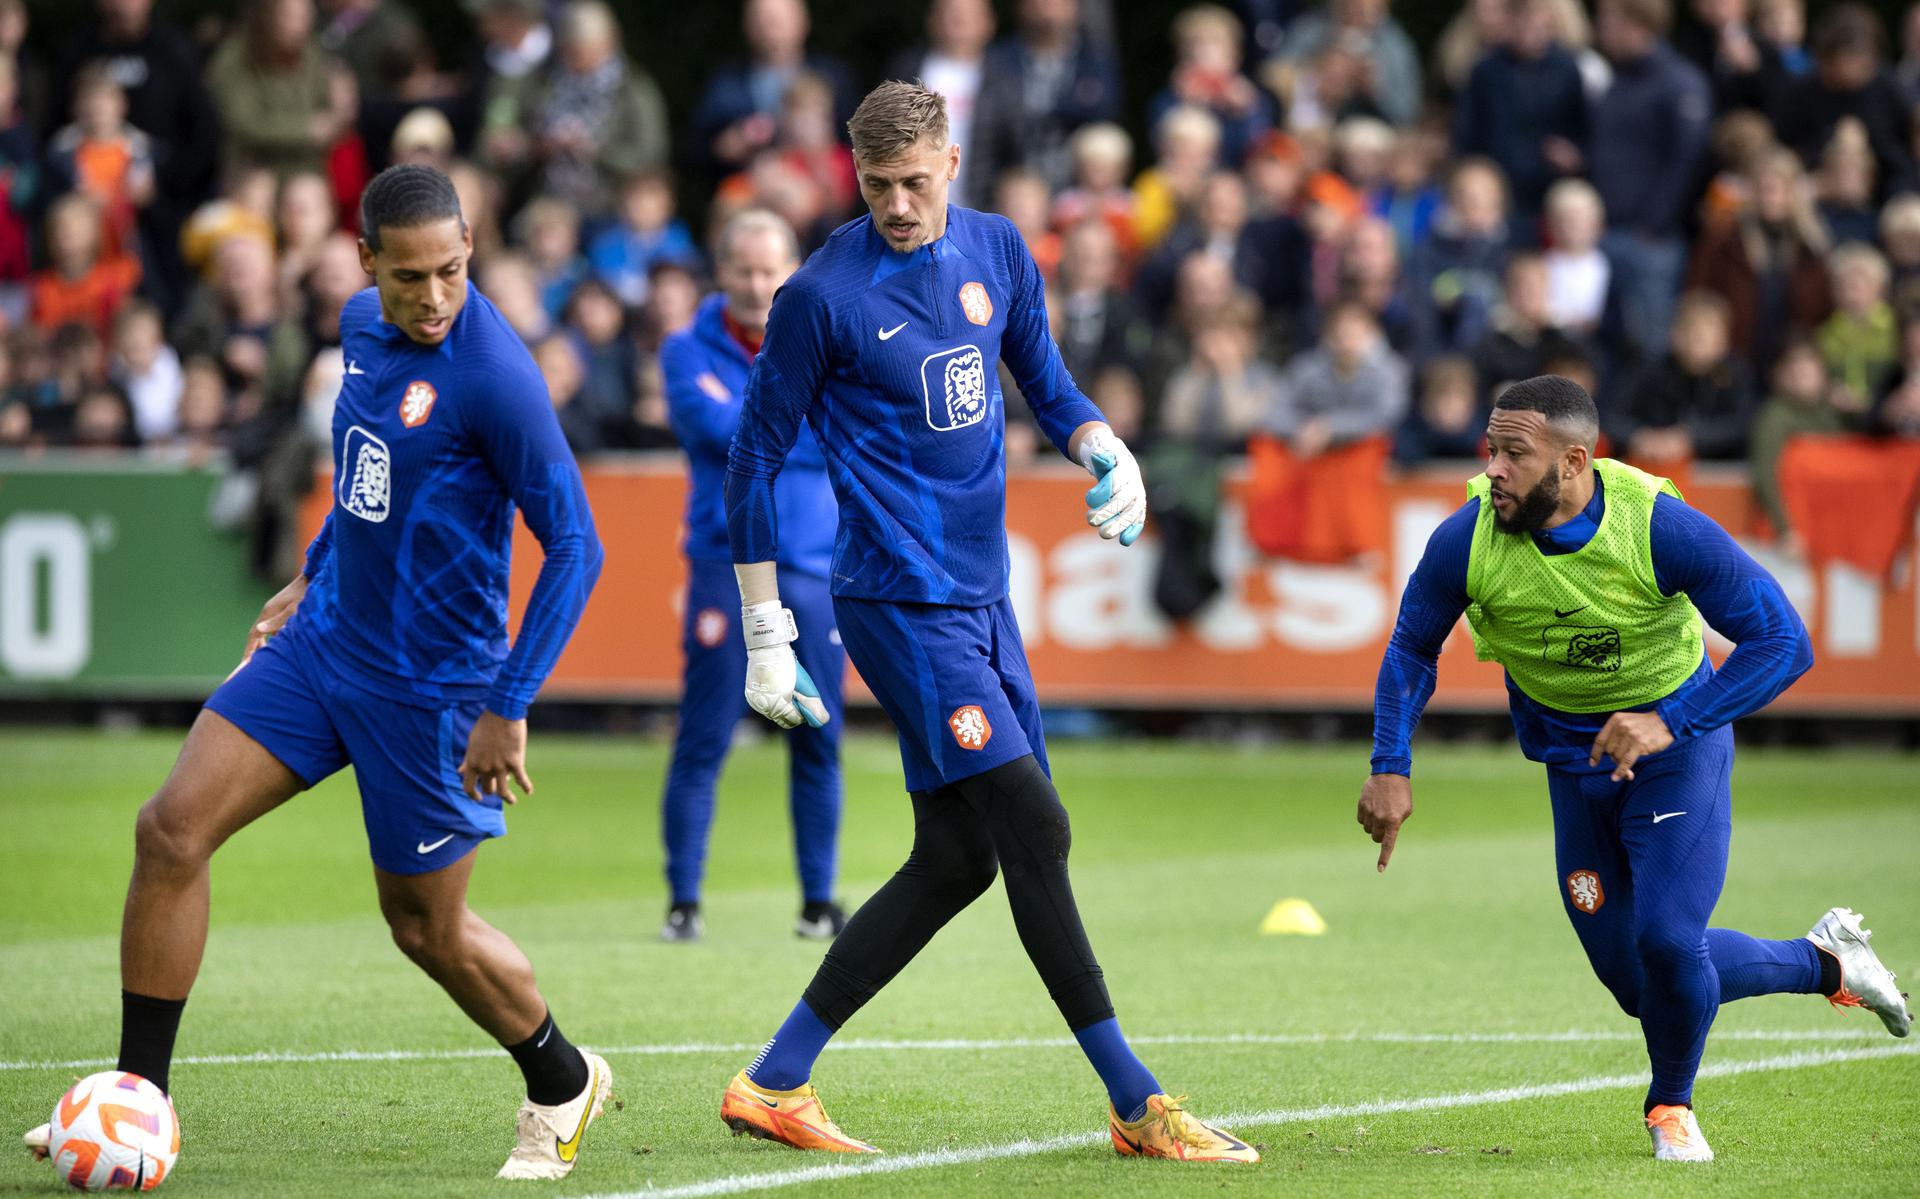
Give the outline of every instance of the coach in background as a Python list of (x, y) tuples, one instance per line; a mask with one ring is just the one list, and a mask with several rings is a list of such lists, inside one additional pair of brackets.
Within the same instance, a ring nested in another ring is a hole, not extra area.
[[(691, 484), (685, 521), (689, 580), (683, 620), (684, 676), (679, 725), (662, 800), (662, 829), (672, 904), (660, 936), (666, 941), (696, 941), (704, 932), (699, 900), (718, 777), (736, 724), (749, 711), (744, 694), (748, 658), (740, 627), (740, 600), (728, 542), (723, 490), (728, 456), (751, 363), (759, 351), (774, 294), (800, 264), (793, 230), (771, 211), (749, 210), (732, 217), (714, 246), (719, 293), (704, 300), (692, 325), (664, 341), (660, 355), (673, 429), (688, 456)], [(797, 614), (801, 635), (795, 647), (800, 663), (818, 684), (833, 719), (820, 728), (801, 728), (788, 735), (790, 806), (804, 905), (794, 928), (799, 936), (831, 940), (846, 922), (832, 898), (842, 794), (838, 747), (845, 664), (827, 582), (838, 518), (823, 456), (810, 431), (804, 428), (773, 493), (781, 538), (778, 560), (780, 593)]]

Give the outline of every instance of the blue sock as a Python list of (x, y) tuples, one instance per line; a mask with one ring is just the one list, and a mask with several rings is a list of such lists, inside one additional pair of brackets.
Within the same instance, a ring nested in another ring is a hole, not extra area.
[(1783, 993), (1822, 994), (1822, 954), (1806, 937), (1783, 940), (1762, 940), (1733, 930), (1709, 928), (1706, 935), (1709, 953), (1719, 977), (1721, 1003), (1752, 996)]
[(774, 1036), (746, 1070), (747, 1077), (756, 1084), (771, 1090), (791, 1090), (808, 1083), (814, 1062), (835, 1032), (825, 1025), (804, 1001), (798, 1003)]
[(1115, 1111), (1128, 1121), (1138, 1120), (1144, 1113), (1147, 1099), (1162, 1090), (1156, 1079), (1128, 1046), (1116, 1018), (1109, 1018), (1075, 1032), (1076, 1039), (1107, 1089)]

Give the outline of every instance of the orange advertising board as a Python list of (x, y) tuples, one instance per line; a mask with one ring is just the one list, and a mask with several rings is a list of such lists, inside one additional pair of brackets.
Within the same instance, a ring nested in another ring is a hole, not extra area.
[[(1464, 469), (1420, 473), (1386, 484), (1391, 516), (1390, 547), (1374, 561), (1328, 566), (1260, 559), (1244, 535), (1236, 482), (1230, 489), (1217, 565), (1226, 590), (1195, 622), (1178, 628), (1157, 614), (1150, 597), (1155, 558), (1151, 536), (1130, 550), (1102, 541), (1082, 522), (1086, 475), (1063, 463), (1025, 469), (1010, 479), (1008, 512), (1013, 597), (1041, 698), (1049, 704), (1184, 708), (1365, 709), (1395, 616), (1400, 586), (1418, 560), (1430, 531), (1464, 499)], [(587, 488), (608, 559), (583, 620), (543, 695), (574, 699), (671, 700), (679, 694), (679, 618), (686, 570), (679, 549), (686, 483), (678, 458), (663, 454), (595, 465), (587, 470)], [(1818, 664), (1774, 706), (1781, 711), (1920, 715), (1920, 615), (1911, 568), (1897, 571), (1891, 584), (1841, 562), (1817, 568), (1743, 537), (1748, 549), (1779, 578), (1812, 632)], [(1506, 696), (1499, 668), (1476, 661), (1463, 623), (1443, 653), (1434, 709), (1502, 711)], [(1736, 533), (1753, 526), (1753, 500), (1742, 478), (1699, 469), (1688, 500)], [(521, 526), (515, 546), (513, 611), (522, 611), (540, 564), (539, 546)], [(316, 530), (332, 491), (322, 486), (306, 511), (307, 528)], [(1729, 645), (1709, 634), (1710, 653), (1721, 660)]]

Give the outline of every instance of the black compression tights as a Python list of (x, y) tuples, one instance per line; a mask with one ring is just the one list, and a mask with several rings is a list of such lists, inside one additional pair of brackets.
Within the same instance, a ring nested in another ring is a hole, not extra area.
[(1004, 870), (1010, 907), (1023, 945), (1070, 1028), (1076, 1031), (1113, 1016), (1101, 970), (1090, 948), (1072, 893), (1066, 866), (1071, 839), (1068, 815), (1049, 779), (1030, 755), (932, 792), (914, 792), (915, 838), (908, 860), (854, 915), (832, 945), (803, 998), (824, 1023), (837, 1030), (912, 959), (940, 929), (992, 884), (997, 867)]

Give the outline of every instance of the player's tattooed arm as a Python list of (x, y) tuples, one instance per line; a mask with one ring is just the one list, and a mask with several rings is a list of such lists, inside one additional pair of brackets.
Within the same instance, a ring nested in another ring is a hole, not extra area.
[(1384, 872), (1395, 847), (1399, 829), (1410, 816), (1413, 809), (1410, 780), (1405, 774), (1377, 773), (1369, 777), (1363, 787), (1358, 806), (1357, 819), (1371, 839), (1381, 846), (1376, 870)]

